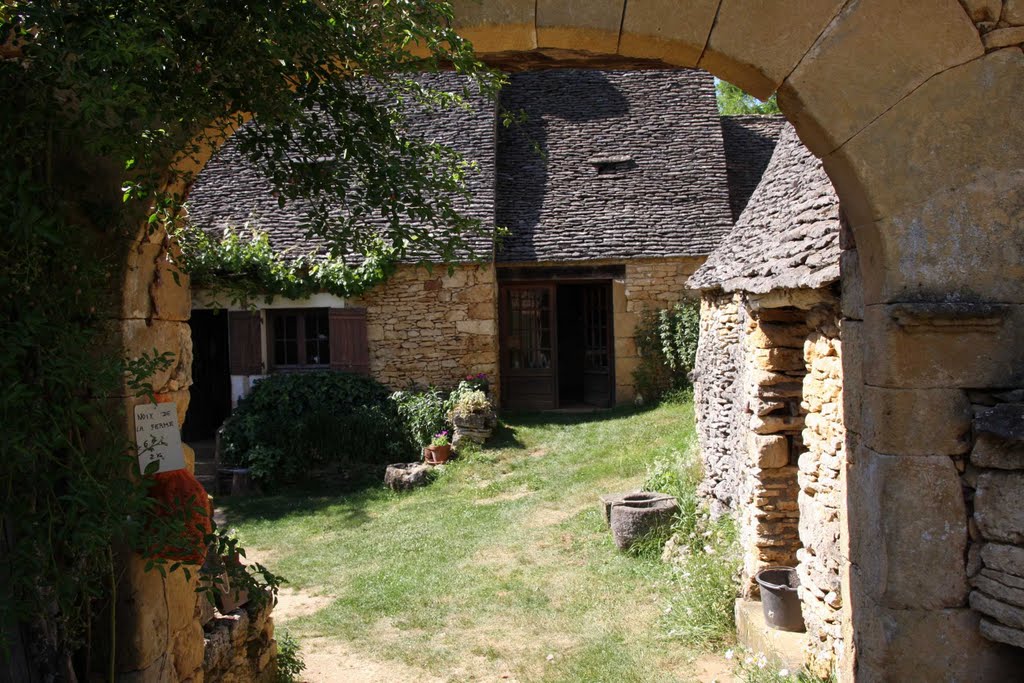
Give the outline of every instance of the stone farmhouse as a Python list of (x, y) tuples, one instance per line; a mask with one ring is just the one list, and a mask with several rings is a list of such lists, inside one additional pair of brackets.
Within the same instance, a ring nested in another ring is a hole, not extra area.
[[(389, 386), (449, 385), (466, 374), (484, 372), (496, 380), (504, 408), (549, 409), (586, 405), (601, 407), (635, 400), (632, 373), (638, 362), (633, 332), (643, 311), (672, 305), (684, 295), (687, 280), (729, 231), (765, 169), (783, 120), (778, 117), (719, 117), (710, 75), (690, 70), (614, 71), (554, 70), (513, 74), (497, 105), (476, 98), (468, 111), (409, 112), (409, 133), (449, 144), (478, 166), (469, 183), (474, 196), (465, 210), (488, 226), (506, 226), (510, 234), (497, 242), (473, 243), (486, 262), (460, 261), (451, 273), (405, 263), (388, 282), (349, 300), (321, 294), (304, 301), (277, 300), (257, 311), (233, 310), (217, 315), (204, 291), (195, 294), (192, 316), (195, 390), (186, 429), (188, 438), (208, 438), (255, 379), (271, 372), (328, 366), (368, 373)], [(285, 253), (307, 253), (319, 245), (304, 238), (301, 207), (280, 207), (270, 189), (229, 140), (203, 170), (190, 193), (189, 208), (192, 223), (215, 233), (249, 224), (267, 233), (273, 247)], [(500, 110), (521, 114), (521, 122), (506, 127), (498, 123)], [(444, 87), (462, 87), (456, 76), (430, 75)]]

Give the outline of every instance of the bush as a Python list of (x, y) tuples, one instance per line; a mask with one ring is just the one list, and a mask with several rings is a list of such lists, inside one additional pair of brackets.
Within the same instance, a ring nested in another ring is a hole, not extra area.
[(699, 306), (694, 302), (684, 302), (667, 309), (644, 311), (635, 331), (635, 340), (641, 364), (633, 371), (633, 379), (639, 395), (649, 401), (658, 401), (667, 394), (681, 391), (689, 386), (688, 374), (694, 369), (699, 333)]
[(391, 396), (391, 400), (395, 405), (398, 413), (402, 419), (407, 436), (414, 444), (421, 445), (429, 444), (434, 434), (448, 428), (449, 397), (447, 393), (437, 388), (432, 387), (421, 391), (411, 390), (395, 392)]
[(325, 371), (319, 372), (272, 375), (258, 382), (248, 396), (242, 399), (225, 425), (222, 444), (226, 461), (236, 465), (250, 467), (254, 479), (265, 488), (270, 489), (279, 484), (300, 482), (314, 473), (321, 474), (324, 469), (349, 476), (361, 466), (378, 466), (404, 458), (415, 449), (394, 403), (390, 401), (387, 387), (365, 376), (346, 373)]
[(306, 667), (300, 652), (300, 643), (286, 630), (277, 636), (278, 648), (276, 663), (277, 673), (277, 683), (298, 683), (300, 674)]

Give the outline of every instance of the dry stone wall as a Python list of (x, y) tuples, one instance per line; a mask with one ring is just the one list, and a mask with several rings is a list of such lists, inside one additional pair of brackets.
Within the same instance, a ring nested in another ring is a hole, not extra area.
[(1013, 46), (1024, 46), (1024, 0), (960, 0), (961, 4), (975, 23), (987, 52)]
[(806, 372), (803, 382), (801, 409), (805, 416), (802, 437), (804, 449), (798, 460), (800, 549), (797, 554), (800, 583), (799, 593), (808, 634), (809, 663), (817, 674), (828, 675), (842, 651), (842, 604), (840, 575), (841, 553), (840, 544), (841, 532), (840, 511), (844, 503), (843, 475), (846, 459), (846, 434), (843, 411), (842, 349), (840, 313), (835, 305), (827, 304), (810, 311), (807, 321), (810, 332), (803, 345), (803, 355)]
[(969, 598), (969, 605), (982, 615), (980, 626), (981, 634), (990, 640), (1024, 649), (1024, 509), (1020, 506), (1024, 497), (1024, 389), (1002, 392), (970, 392), (974, 411), (973, 428), (974, 443), (968, 458), (958, 458), (968, 511), (973, 513), (970, 520), (967, 571), (972, 588)]
[(438, 266), (432, 273), (421, 267), (403, 266), (384, 284), (359, 297), (348, 300), (348, 305), (366, 307), (371, 376), (393, 388), (402, 389), (412, 384), (450, 386), (468, 374), (485, 373), (496, 380), (498, 367), (497, 292), (494, 268), (474, 265), (457, 265), (451, 275)]
[(741, 366), (740, 341), (742, 318), (741, 299), (739, 295), (710, 292), (701, 297), (700, 329), (695, 371), (694, 399), (698, 440), (703, 463), (704, 477), (700, 485), (700, 493), (709, 505), (711, 514), (716, 518), (730, 509), (735, 509), (743, 471), (736, 456), (744, 451), (739, 438), (742, 433), (737, 424), (739, 376)]
[(703, 294), (695, 401), (704, 475), (700, 491), (715, 516), (731, 509), (738, 517), (743, 558), (743, 593), (749, 596), (757, 593), (753, 575), (767, 566), (796, 566), (801, 582), (800, 593), (808, 634), (808, 661), (823, 675), (831, 671), (842, 651), (842, 605), (840, 573), (840, 512), (844, 497), (845, 433), (843, 412), (840, 302), (830, 287), (813, 290), (781, 291), (758, 295), (707, 290)]

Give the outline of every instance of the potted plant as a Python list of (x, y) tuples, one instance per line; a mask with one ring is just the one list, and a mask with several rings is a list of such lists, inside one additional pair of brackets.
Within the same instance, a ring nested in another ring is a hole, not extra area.
[(482, 389), (464, 388), (467, 383), (463, 383), (455, 399), (449, 416), (454, 428), (453, 446), (458, 450), (466, 441), (481, 445), (490, 437), (493, 429), (496, 425), (496, 418), (490, 399)]
[(449, 434), (446, 429), (434, 434), (430, 444), (423, 449), (423, 456), (426, 463), (433, 464), (441, 464), (445, 462), (450, 458), (451, 450), (451, 444), (449, 438)]

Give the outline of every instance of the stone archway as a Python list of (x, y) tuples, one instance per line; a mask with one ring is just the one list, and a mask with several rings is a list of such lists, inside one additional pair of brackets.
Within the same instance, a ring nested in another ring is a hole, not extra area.
[[(456, 21), (483, 57), (506, 65), (529, 60), (569, 64), (645, 59), (707, 70), (763, 98), (778, 89), (780, 106), (810, 150), (822, 158), (853, 227), (844, 238), (844, 362), (848, 451), (843, 586), (847, 615), (843, 677), (847, 680), (996, 680), (1017, 653), (980, 638), (977, 614), (968, 607), (967, 550), (985, 538), (969, 522), (960, 480), (971, 445), (973, 406), (1000, 391), (1024, 387), (1024, 145), (1024, 61), (1019, 32), (992, 24), (990, 3), (950, 0), (822, 0), (747, 3), (737, 0), (457, 0)], [(184, 359), (189, 339), (179, 333), (188, 297), (161, 289), (155, 242), (133, 250), (125, 287), (123, 335), (128, 349), (152, 349), (154, 338)], [(175, 392), (181, 414), (187, 404), (187, 365), (183, 377), (169, 376), (163, 389)]]

